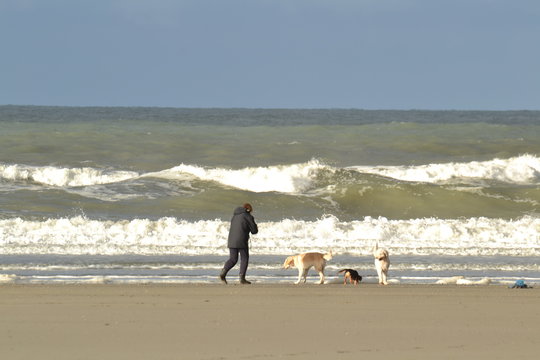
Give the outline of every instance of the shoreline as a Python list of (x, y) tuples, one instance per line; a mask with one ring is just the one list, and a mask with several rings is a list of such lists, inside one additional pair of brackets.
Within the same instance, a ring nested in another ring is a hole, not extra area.
[(1, 333), (0, 346), (6, 357), (30, 359), (264, 359), (357, 359), (363, 356), (374, 360), (398, 356), (402, 359), (454, 359), (465, 355), (479, 359), (529, 359), (535, 357), (538, 349), (536, 337), (540, 329), (539, 289), (510, 289), (501, 285), (476, 286), (436, 285), (326, 285), (258, 284), (248, 285), (228, 284), (112, 284), (42, 285), (0, 284)]

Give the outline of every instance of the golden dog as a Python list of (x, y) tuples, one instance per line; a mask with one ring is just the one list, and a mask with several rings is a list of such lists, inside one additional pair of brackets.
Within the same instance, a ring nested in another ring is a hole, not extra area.
[(387, 279), (390, 263), (389, 254), (387, 250), (378, 248), (378, 244), (377, 242), (373, 249), (373, 255), (375, 259), (374, 261), (376, 269), (378, 274), (379, 284), (388, 285)]
[(320, 278), (319, 284), (323, 284), (325, 280), (324, 271), (326, 265), (326, 261), (332, 259), (332, 252), (324, 254), (316, 252), (309, 252), (311, 253), (297, 254), (299, 255), (290, 256), (286, 259), (282, 267), (286, 269), (294, 267), (298, 269), (299, 273), (297, 282), (294, 284), (298, 284), (303, 280), (305, 284), (308, 271), (312, 266), (318, 271)]

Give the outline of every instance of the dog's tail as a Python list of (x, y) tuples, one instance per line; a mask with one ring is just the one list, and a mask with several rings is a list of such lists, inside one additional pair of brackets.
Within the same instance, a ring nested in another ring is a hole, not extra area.
[(343, 272), (347, 272), (351, 269), (343, 269), (339, 271), (338, 270), (338, 274), (345, 273)]
[(332, 251), (329, 252), (323, 255), (323, 258), (326, 260), (331, 260), (333, 257)]

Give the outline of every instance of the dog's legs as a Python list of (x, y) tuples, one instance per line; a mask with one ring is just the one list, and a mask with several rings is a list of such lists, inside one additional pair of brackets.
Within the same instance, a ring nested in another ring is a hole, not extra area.
[(388, 285), (387, 278), (387, 272), (385, 271), (381, 271), (382, 275), (381, 273), (382, 277), (382, 284), (384, 285)]
[(323, 265), (316, 269), (318, 272), (320, 277), (320, 281), (319, 284), (324, 284), (325, 278), (324, 272), (325, 266)]
[(319, 284), (324, 284), (325, 278), (324, 273), (323, 271), (319, 271), (320, 280)]
[(375, 265), (377, 272), (378, 276), (378, 280), (379, 284), (383, 284), (383, 282), (382, 271), (380, 262), (377, 258), (375, 261)]
[(295, 284), (299, 284), (301, 281), (303, 274), (303, 269), (299, 268), (298, 269), (298, 279), (296, 283), (295, 281)]
[(300, 268), (297, 270), (299, 270), (298, 279), (296, 283), (294, 284), (298, 284), (303, 281), (304, 284), (306, 281), (308, 269), (304, 269)]
[(303, 269), (303, 283), (306, 283), (307, 279), (308, 270), (310, 269)]

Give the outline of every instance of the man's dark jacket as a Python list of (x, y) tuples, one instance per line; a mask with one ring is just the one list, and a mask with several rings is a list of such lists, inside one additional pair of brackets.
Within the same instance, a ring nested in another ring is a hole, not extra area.
[(234, 210), (234, 214), (232, 218), (230, 228), (228, 240), (228, 248), (249, 248), (248, 243), (249, 237), (249, 233), (257, 234), (258, 230), (258, 227), (252, 215), (243, 207), (239, 207)]

